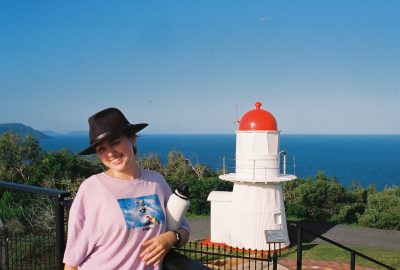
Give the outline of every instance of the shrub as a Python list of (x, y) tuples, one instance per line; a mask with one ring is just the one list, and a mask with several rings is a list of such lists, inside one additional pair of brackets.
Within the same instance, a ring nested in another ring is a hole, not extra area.
[(338, 222), (353, 223), (357, 222), (359, 215), (363, 212), (365, 203), (363, 203), (365, 192), (357, 190), (356, 193), (346, 189), (340, 185), (335, 177), (329, 178), (321, 171), (313, 178), (309, 178), (305, 180), (300, 179), (284, 184), (285, 199), (285, 203), (288, 216), (310, 219), (314, 221), (325, 221)]
[(38, 139), (35, 138), (30, 135), (25, 137), (21, 137), (18, 135), (10, 132), (0, 135), (0, 179), (18, 183), (37, 184), (31, 179), (33, 169), (35, 165), (42, 157), (43, 152), (40, 147)]
[(373, 193), (368, 196), (368, 202), (364, 213), (359, 219), (359, 224), (365, 226), (374, 228), (385, 229), (400, 230), (400, 187), (396, 186), (392, 187), (387, 187), (381, 192)]

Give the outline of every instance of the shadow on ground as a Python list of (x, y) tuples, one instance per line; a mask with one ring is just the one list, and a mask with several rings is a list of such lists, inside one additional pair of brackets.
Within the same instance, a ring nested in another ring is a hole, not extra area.
[[(333, 228), (337, 224), (323, 223), (314, 223), (307, 221), (288, 221), (287, 224), (288, 228), (288, 232), (289, 238), (291, 243), (297, 243), (297, 234), (298, 228), (295, 226), (300, 226), (304, 228), (309, 230), (318, 235), (322, 235), (324, 234)], [(309, 243), (317, 239), (318, 238), (304, 231), (303, 232), (302, 239), (303, 237), (303, 243)]]

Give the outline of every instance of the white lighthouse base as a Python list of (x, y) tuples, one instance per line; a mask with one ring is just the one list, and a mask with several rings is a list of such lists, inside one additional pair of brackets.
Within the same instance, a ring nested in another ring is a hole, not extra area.
[[(208, 199), (211, 203), (211, 242), (215, 242), (224, 243), (230, 246), (239, 248), (263, 250), (271, 250), (283, 248), (289, 245), (289, 239), (287, 229), (283, 198), (282, 187), (280, 184), (273, 184), (241, 183), (235, 182), (234, 187), (232, 192), (211, 192)], [(280, 243), (280, 245), (272, 245), (268, 243)]]
[(207, 200), (211, 202), (211, 216), (210, 223), (211, 231), (210, 240), (215, 243), (226, 243), (230, 242), (231, 226), (234, 221), (231, 220), (231, 212), (232, 192), (224, 191), (214, 191), (209, 194)]

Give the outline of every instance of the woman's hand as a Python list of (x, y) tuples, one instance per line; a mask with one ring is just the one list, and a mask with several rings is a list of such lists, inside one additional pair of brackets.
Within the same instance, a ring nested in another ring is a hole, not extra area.
[(176, 240), (175, 233), (171, 231), (166, 232), (161, 234), (143, 243), (141, 247), (144, 250), (140, 254), (140, 258), (144, 261), (146, 265), (151, 265), (149, 264), (157, 265), (161, 262), (163, 258), (170, 249), (174, 244)]
[(76, 270), (79, 268), (77, 266), (73, 266), (66, 264), (65, 265), (64, 270)]

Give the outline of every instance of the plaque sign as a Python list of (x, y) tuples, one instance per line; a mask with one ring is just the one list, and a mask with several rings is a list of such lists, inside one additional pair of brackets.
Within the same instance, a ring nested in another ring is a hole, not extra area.
[(269, 243), (281, 243), (285, 242), (285, 238), (282, 230), (264, 230), (265, 234), (266, 242)]

